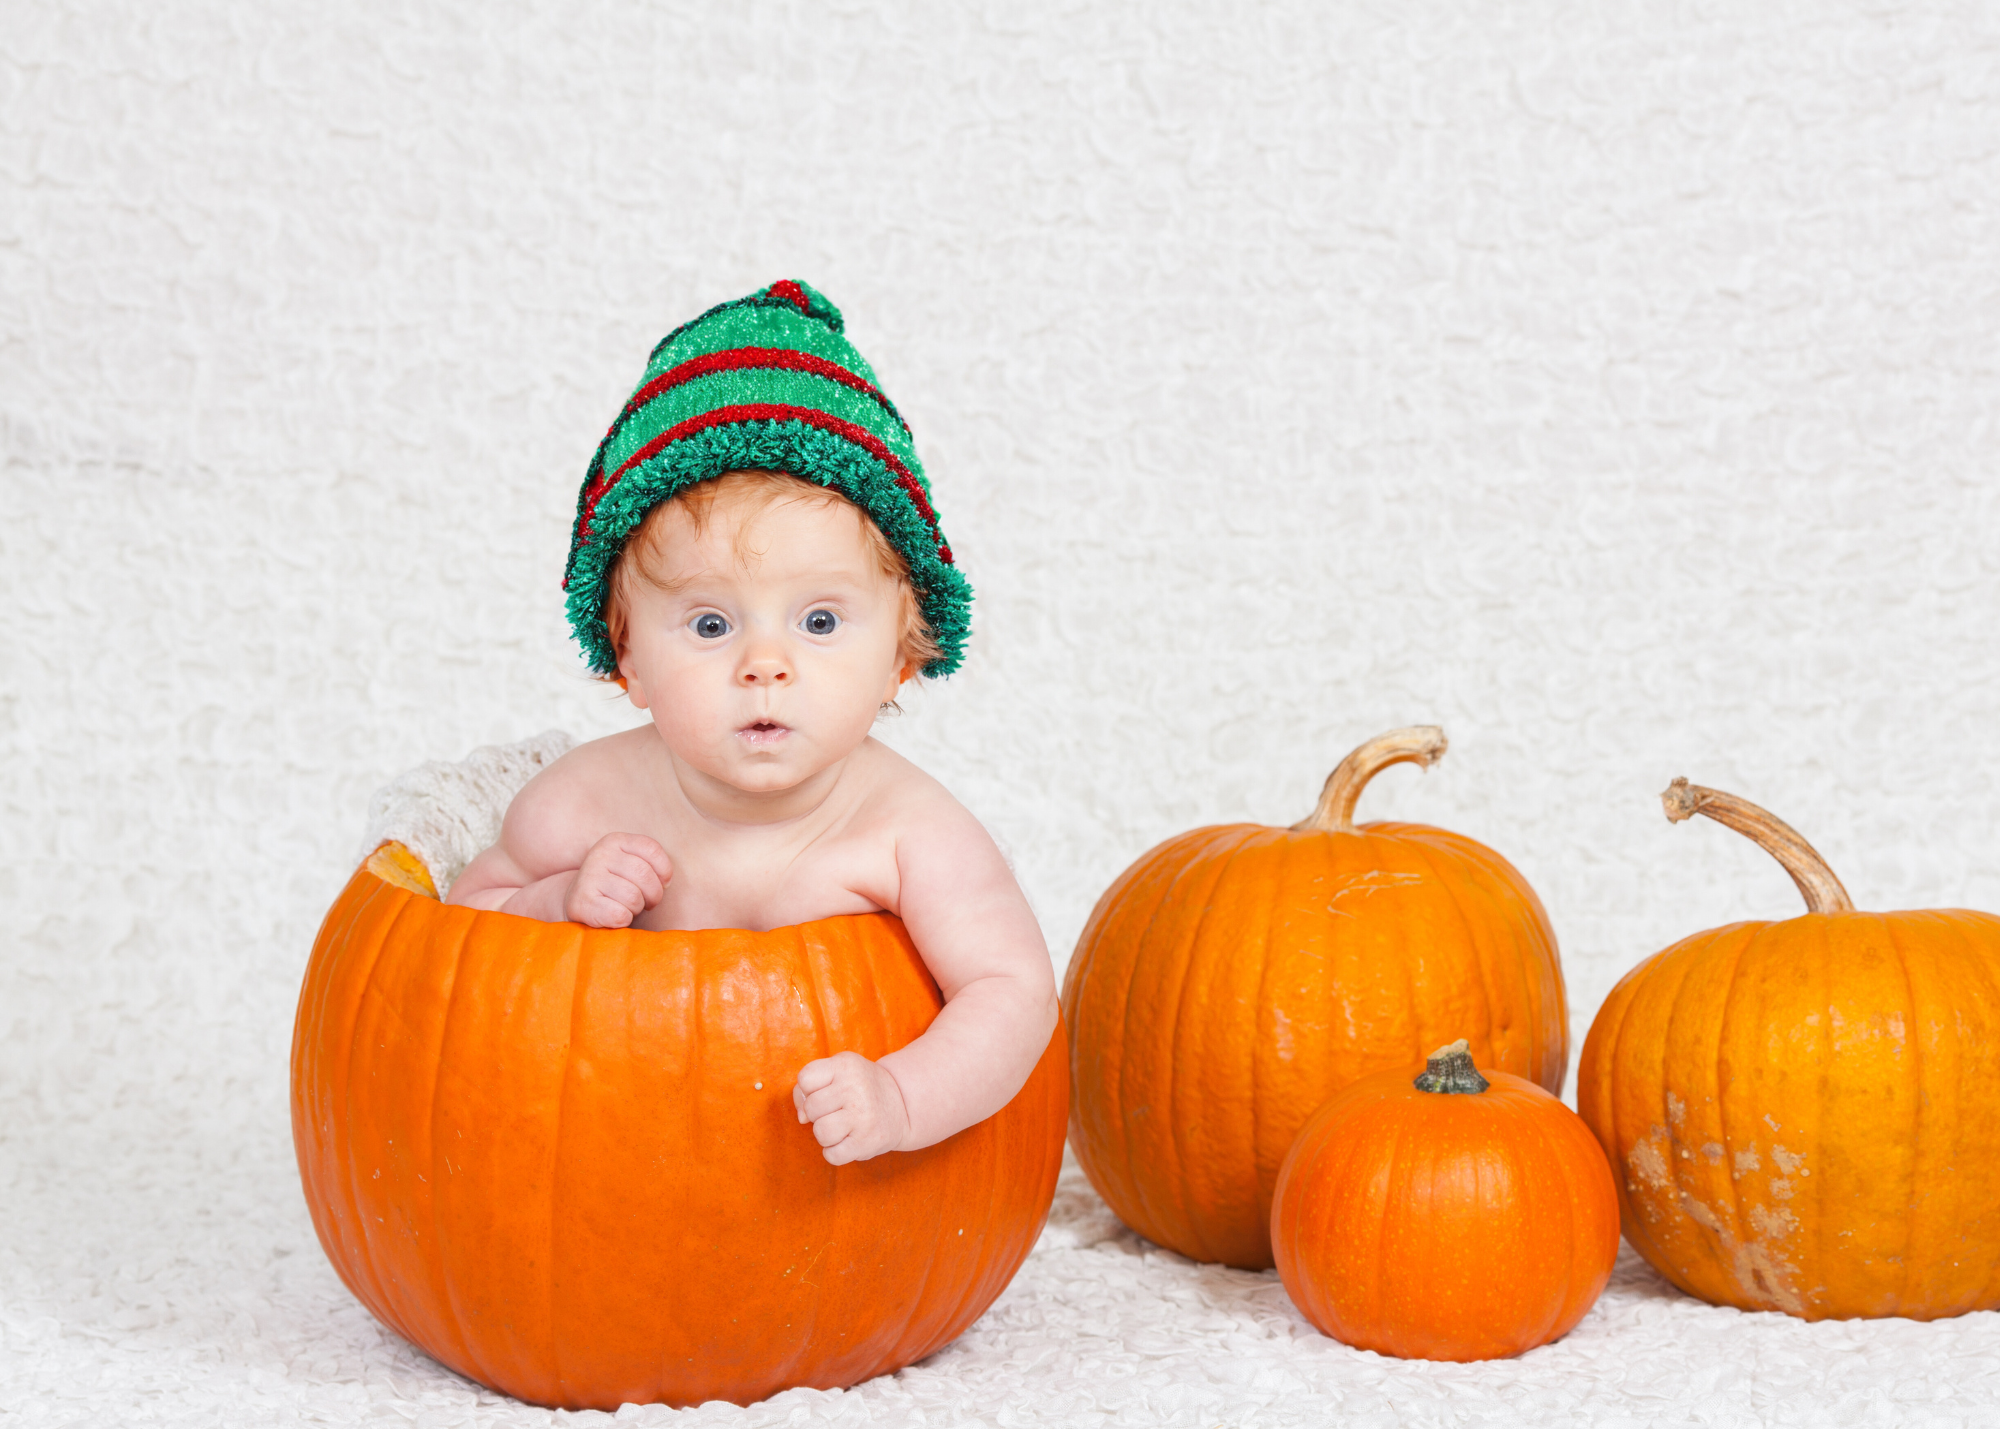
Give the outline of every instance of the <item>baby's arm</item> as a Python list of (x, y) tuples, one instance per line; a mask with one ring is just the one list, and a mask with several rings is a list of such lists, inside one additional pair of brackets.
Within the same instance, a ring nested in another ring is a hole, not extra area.
[(445, 902), (551, 921), (575, 921), (592, 927), (622, 928), (662, 898), (672, 866), (663, 848), (651, 837), (618, 831), (592, 839), (592, 830), (602, 827), (582, 769), (564, 769), (561, 761), (530, 781), (508, 807), (499, 842), (476, 857), (453, 883)]
[(801, 1121), (810, 1120), (827, 1162), (837, 1165), (894, 1150), (913, 1150), (934, 1144), (1002, 1109), (1025, 1083), (1047, 1046), (1059, 1014), (1053, 971), (1045, 942), (1027, 901), (991, 838), (970, 814), (945, 795), (898, 837), (899, 913), (945, 998), (945, 1005), (921, 1038), (875, 1062), (848, 1051), (806, 1065), (793, 1093)]

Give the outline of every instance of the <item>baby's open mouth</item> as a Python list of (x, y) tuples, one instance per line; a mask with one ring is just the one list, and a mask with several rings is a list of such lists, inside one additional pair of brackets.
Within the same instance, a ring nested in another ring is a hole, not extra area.
[(739, 728), (738, 735), (752, 745), (766, 745), (776, 743), (790, 732), (787, 726), (764, 719)]

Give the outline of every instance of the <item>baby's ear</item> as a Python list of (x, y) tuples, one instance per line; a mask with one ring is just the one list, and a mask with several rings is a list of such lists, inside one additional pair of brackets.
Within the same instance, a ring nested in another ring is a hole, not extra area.
[(625, 693), (635, 707), (641, 709), (648, 708), (642, 690), (636, 694), (628, 679), (625, 652), (621, 649), (619, 653), (619, 665), (615, 674), (604, 677), (614, 683)]

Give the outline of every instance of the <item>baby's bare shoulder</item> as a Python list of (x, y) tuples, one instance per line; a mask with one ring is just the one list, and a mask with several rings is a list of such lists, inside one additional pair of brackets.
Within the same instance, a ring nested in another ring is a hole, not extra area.
[(864, 756), (859, 772), (863, 781), (858, 820), (871, 828), (892, 827), (899, 830), (913, 830), (971, 820), (971, 815), (938, 780), (879, 741), (871, 739), (856, 753)]
[(630, 822), (632, 793), (650, 745), (644, 737), (651, 732), (643, 727), (580, 744), (536, 775), (515, 796), (503, 818), (502, 841), (510, 855), (527, 870), (575, 868), (597, 838)]
[(987, 829), (942, 783), (897, 753), (871, 741), (871, 784), (863, 810), (851, 826), (855, 834), (880, 847), (894, 862), (904, 883), (912, 876), (927, 877), (942, 869), (967, 870), (1005, 864)]

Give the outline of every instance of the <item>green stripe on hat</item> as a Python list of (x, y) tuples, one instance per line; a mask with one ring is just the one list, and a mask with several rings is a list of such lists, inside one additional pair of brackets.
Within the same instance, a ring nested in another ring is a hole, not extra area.
[(843, 319), (830, 302), (802, 282), (782, 281), (742, 299), (720, 305), (669, 334), (652, 352), (644, 377), (599, 446), (582, 486), (565, 580), (569, 622), (594, 671), (608, 676), (617, 670), (603, 616), (610, 572), (628, 536), (654, 507), (703, 481), (736, 469), (779, 469), (839, 492), (860, 506), (909, 563), (913, 588), (941, 653), (922, 673), (941, 677), (958, 668), (969, 629), (971, 592), (938, 525), (928, 485), (907, 429), (866, 362), (843, 336)]

